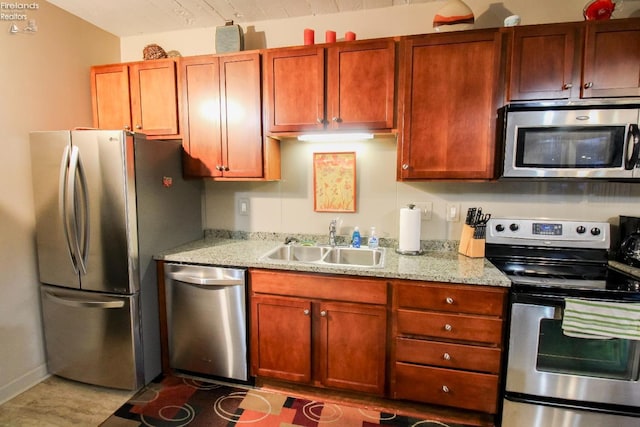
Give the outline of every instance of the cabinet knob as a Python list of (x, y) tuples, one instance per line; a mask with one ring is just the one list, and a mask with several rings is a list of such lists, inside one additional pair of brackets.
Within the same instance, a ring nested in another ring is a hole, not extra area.
[(223, 170), (223, 167), (220, 165), (216, 165), (215, 168), (216, 170), (221, 171)]
[(142, 129), (142, 126), (138, 124), (134, 127), (139, 130)]
[(452, 305), (454, 303), (454, 299), (450, 297), (446, 297), (446, 300), (445, 300), (447, 304)]
[(563, 85), (563, 90), (567, 90), (572, 88), (573, 86), (573, 84), (569, 83), (567, 83)]
[(445, 385), (442, 386), (442, 391), (445, 393), (449, 393), (450, 389)]
[(409, 169), (409, 165), (405, 163), (405, 164), (402, 165), (402, 169), (404, 170), (408, 170)]
[(584, 84), (584, 88), (587, 89), (589, 89), (593, 87), (593, 82), (588, 82)]
[(224, 171), (229, 171), (229, 167), (227, 166), (223, 166), (222, 169)]
[(128, 131), (130, 130), (130, 126), (128, 125), (124, 125), (124, 130)]
[(327, 316), (327, 312), (328, 311), (324, 310), (320, 312), (320, 316), (322, 317), (326, 317)]
[(341, 123), (343, 120), (339, 117), (333, 117), (332, 120), (337, 123)]
[(322, 118), (317, 118), (317, 123), (320, 124), (324, 124), (325, 120)]
[(452, 331), (452, 326), (449, 324), (445, 324), (444, 329), (447, 331)]
[(450, 354), (445, 352), (443, 355), (443, 359), (448, 361), (452, 359), (451, 358)]
[(310, 314), (310, 310), (308, 309), (304, 309), (303, 312), (304, 315), (307, 316)]

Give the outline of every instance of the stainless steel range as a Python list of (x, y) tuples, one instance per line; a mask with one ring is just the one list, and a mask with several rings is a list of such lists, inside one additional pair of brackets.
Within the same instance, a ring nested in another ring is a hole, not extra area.
[(508, 353), (502, 420), (503, 427), (565, 427), (600, 426), (631, 427), (640, 425), (640, 340), (640, 279), (609, 267), (610, 225), (604, 222), (495, 218), (488, 221), (485, 256), (512, 280)]

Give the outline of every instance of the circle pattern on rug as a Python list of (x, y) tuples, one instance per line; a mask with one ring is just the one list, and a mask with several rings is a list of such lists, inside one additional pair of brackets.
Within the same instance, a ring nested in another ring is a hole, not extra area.
[(265, 410), (261, 417), (254, 419), (241, 419), (242, 414), (236, 414), (225, 409), (224, 410), (223, 404), (226, 400), (233, 399), (242, 401), (247, 396), (247, 392), (241, 391), (243, 392), (233, 392), (225, 396), (219, 397), (214, 404), (214, 409), (217, 415), (225, 420), (239, 424), (245, 424), (256, 423), (265, 419), (271, 414), (272, 410), (270, 402), (258, 394), (252, 394), (251, 396), (259, 399), (265, 403)]

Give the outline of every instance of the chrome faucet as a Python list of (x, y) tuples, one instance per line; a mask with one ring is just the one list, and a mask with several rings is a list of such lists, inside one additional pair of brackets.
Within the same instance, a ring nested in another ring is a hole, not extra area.
[(338, 220), (334, 219), (330, 221), (329, 230), (329, 245), (333, 247), (334, 246), (336, 246), (336, 229), (337, 221)]

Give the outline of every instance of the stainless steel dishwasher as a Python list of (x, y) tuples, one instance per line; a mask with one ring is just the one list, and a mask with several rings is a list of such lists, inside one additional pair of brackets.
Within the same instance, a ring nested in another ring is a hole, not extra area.
[(170, 366), (174, 369), (244, 381), (248, 381), (248, 358), (246, 292), (246, 270), (229, 268), (167, 263), (165, 269), (166, 301)]

